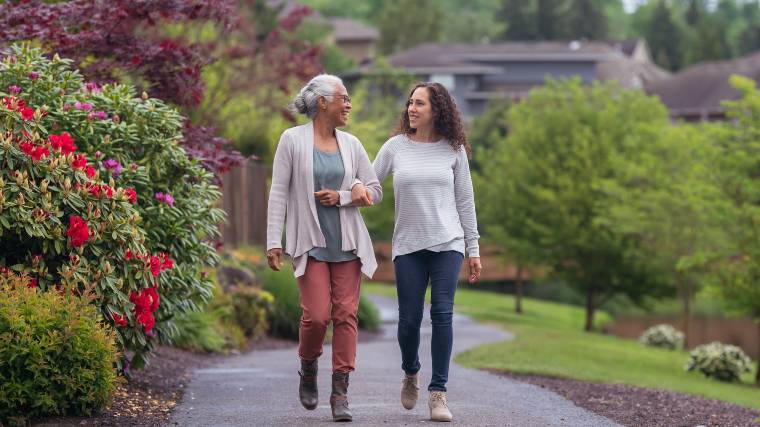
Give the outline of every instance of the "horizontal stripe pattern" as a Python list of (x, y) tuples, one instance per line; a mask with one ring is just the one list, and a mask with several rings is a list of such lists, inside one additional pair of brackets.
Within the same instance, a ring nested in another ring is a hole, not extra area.
[(395, 201), (395, 222), (392, 247), (392, 258), (424, 249), (448, 249), (466, 253), (472, 257), (479, 257), (478, 234), (473, 190), (467, 156), (465, 149), (454, 150), (446, 139), (431, 143), (414, 142), (405, 135), (397, 135), (388, 140), (381, 148), (373, 164), (377, 176), (381, 183), (388, 175), (393, 175), (393, 182)]

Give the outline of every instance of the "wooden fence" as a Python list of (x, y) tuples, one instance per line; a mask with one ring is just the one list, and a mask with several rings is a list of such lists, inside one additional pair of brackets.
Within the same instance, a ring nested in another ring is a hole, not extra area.
[(223, 176), (222, 201), (222, 208), (227, 212), (228, 220), (222, 227), (222, 237), (225, 245), (233, 247), (244, 244), (265, 246), (266, 240), (266, 221), (268, 190), (267, 184), (271, 173), (269, 166), (256, 161), (249, 161), (246, 165), (229, 171)]

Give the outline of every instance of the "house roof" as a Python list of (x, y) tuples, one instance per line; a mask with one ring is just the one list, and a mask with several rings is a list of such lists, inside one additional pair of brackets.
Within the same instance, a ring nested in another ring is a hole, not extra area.
[(379, 39), (379, 33), (377, 29), (373, 27), (352, 19), (346, 18), (329, 18), (328, 21), (332, 27), (334, 36), (337, 41), (375, 41)]
[(719, 61), (699, 64), (688, 68), (666, 79), (655, 81), (646, 86), (646, 92), (657, 95), (674, 115), (698, 111), (709, 113), (723, 110), (721, 101), (739, 98), (739, 92), (730, 86), (728, 79), (733, 74), (740, 74), (760, 82), (760, 51), (735, 60)]
[(605, 43), (589, 42), (561, 42), (554, 41), (550, 42), (508, 42), (487, 44), (443, 43), (425, 43), (394, 55), (389, 58), (389, 63), (394, 66), (408, 68), (429, 67), (433, 66), (443, 68), (450, 66), (459, 67), (467, 63), (471, 64), (483, 61), (536, 61), (540, 60), (557, 61), (597, 61), (623, 55)]

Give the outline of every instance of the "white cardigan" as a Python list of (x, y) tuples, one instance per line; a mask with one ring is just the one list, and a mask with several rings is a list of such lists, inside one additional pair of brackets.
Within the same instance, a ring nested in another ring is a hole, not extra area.
[[(285, 223), (286, 241), (285, 252), (292, 257), (296, 278), (304, 274), (309, 250), (315, 247), (325, 247), (326, 243), (318, 221), (313, 175), (313, 159), (314, 137), (313, 122), (285, 130), (282, 134), (275, 153), (267, 216), (267, 249), (282, 248), (282, 230)], [(351, 204), (351, 186), (358, 179), (373, 193), (373, 200), (381, 200), (382, 189), (364, 148), (355, 136), (336, 129), (336, 137), (346, 171), (339, 190), (340, 198), (339, 204), (342, 240), (341, 250), (354, 252), (362, 263), (361, 271), (371, 278), (377, 266), (370, 237), (358, 207)]]

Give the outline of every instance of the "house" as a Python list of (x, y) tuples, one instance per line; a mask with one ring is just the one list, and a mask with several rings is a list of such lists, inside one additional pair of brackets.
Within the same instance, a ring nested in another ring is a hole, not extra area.
[(702, 63), (687, 68), (665, 79), (652, 82), (646, 86), (647, 93), (657, 95), (667, 107), (672, 118), (689, 121), (723, 120), (725, 116), (722, 101), (736, 99), (740, 96), (739, 92), (730, 86), (729, 77), (734, 74), (743, 75), (760, 82), (760, 51), (737, 59)]
[(379, 33), (377, 29), (352, 19), (344, 18), (330, 18), (326, 21), (332, 29), (331, 40), (343, 54), (356, 61), (357, 65), (366, 63), (376, 56), (376, 47), (379, 40)]
[[(642, 39), (618, 42), (552, 41), (526, 42), (506, 42), (489, 44), (435, 43), (426, 43), (396, 54), (387, 59), (391, 66), (405, 69), (422, 81), (436, 81), (447, 87), (455, 98), (462, 114), (469, 118), (481, 114), (490, 100), (500, 98), (523, 99), (533, 87), (542, 85), (547, 77), (557, 78), (578, 76), (586, 83), (597, 80), (616, 80), (626, 87), (641, 88), (658, 80), (668, 77), (669, 73), (655, 65), (651, 60), (646, 44)], [(346, 76), (349, 81), (373, 73), (372, 63), (353, 71)]]

